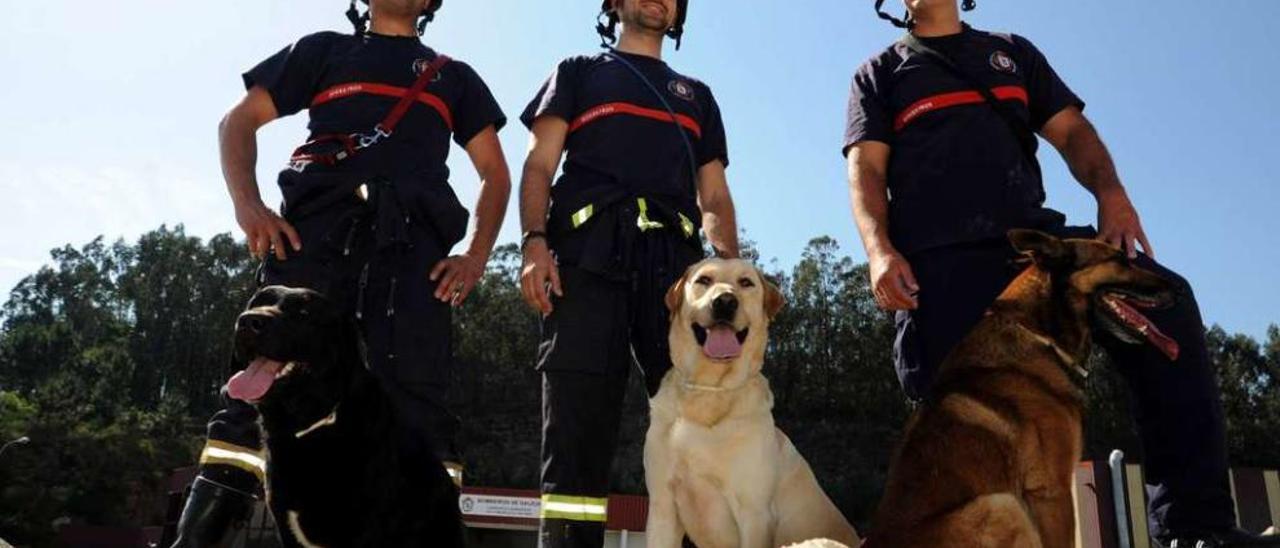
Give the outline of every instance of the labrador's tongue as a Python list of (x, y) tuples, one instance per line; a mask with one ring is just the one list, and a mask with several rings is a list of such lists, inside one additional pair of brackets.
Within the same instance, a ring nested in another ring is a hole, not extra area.
[(237, 373), (228, 381), (227, 387), (229, 396), (233, 398), (248, 402), (254, 402), (262, 399), (270, 389), (277, 375), (283, 364), (263, 357), (259, 357), (249, 364), (244, 370)]
[(742, 351), (742, 346), (732, 328), (725, 326), (717, 326), (708, 330), (707, 340), (703, 346), (704, 354), (713, 359), (729, 359), (738, 357)]

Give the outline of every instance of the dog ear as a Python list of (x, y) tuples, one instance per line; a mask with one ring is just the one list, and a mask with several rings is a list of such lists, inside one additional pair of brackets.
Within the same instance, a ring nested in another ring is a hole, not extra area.
[(1008, 232), (1008, 236), (1015, 250), (1029, 257), (1039, 266), (1047, 270), (1055, 270), (1070, 266), (1074, 259), (1071, 248), (1060, 239), (1056, 237), (1040, 231), (1025, 229), (1013, 229)]
[(687, 279), (694, 266), (690, 266), (672, 286), (667, 291), (665, 297), (665, 304), (672, 316), (677, 313), (683, 305), (684, 297), (684, 288)]
[(786, 299), (778, 287), (757, 270), (759, 277), (763, 284), (764, 290), (764, 297), (763, 302), (766, 316), (771, 322), (786, 304)]

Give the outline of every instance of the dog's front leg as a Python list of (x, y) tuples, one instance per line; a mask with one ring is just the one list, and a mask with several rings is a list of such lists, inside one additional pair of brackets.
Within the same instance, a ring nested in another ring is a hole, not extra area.
[(651, 486), (650, 491), (648, 520), (646, 527), (646, 546), (657, 548), (679, 548), (686, 532), (679, 519), (673, 494), (669, 488), (665, 488), (656, 493)]
[(649, 494), (649, 509), (646, 530), (646, 545), (658, 548), (680, 548), (685, 534), (685, 530), (679, 519), (673, 483), (674, 473), (674, 456), (667, 440), (670, 427), (669, 421), (662, 420), (660, 415), (655, 415), (651, 420), (651, 425), (646, 437), (644, 449), (644, 461), (647, 487)]
[(776, 517), (772, 511), (767, 505), (740, 501), (734, 512), (738, 527), (740, 543), (737, 545), (743, 548), (774, 548)]
[(1075, 544), (1075, 515), (1072, 495), (1068, 493), (1056, 493), (1052, 496), (1039, 496), (1035, 493), (1028, 493), (1025, 498), (1031, 518), (1039, 530), (1042, 544), (1044, 548), (1073, 548)]

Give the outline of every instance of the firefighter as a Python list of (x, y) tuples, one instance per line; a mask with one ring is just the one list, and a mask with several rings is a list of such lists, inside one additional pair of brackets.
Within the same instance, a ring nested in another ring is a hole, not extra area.
[[(470, 66), (437, 53), (419, 39), (443, 0), (373, 0), (363, 14), (353, 0), (347, 12), (355, 33), (324, 32), (308, 35), (243, 74), (247, 93), (220, 124), (221, 161), (238, 220), (253, 254), (263, 259), (259, 284), (308, 287), (331, 295), (361, 327), (368, 365), (379, 379), (411, 438), (431, 443), (456, 478), (460, 471), (453, 443), (459, 420), (444, 407), (451, 366), (450, 331), (451, 306), (461, 305), (481, 276), (500, 227), (510, 190), (510, 177), (497, 136), (506, 119), (485, 83)], [(208, 423), (208, 441), (200, 457), (200, 469), (183, 512), (175, 546), (214, 546), (224, 542), (243, 519), (265, 474), (266, 461), (251, 401), (261, 397), (271, 382), (251, 368), (234, 376), (223, 391), (227, 406)], [(255, 177), (256, 131), (269, 121), (308, 109), (310, 137), (277, 178), (285, 200), (280, 216), (262, 203)], [(482, 181), (468, 250), (450, 257), (450, 249), (466, 235), (468, 214), (451, 189), (446, 164), (451, 140), (464, 148)]]
[[(1153, 250), (1105, 146), (1083, 112), (1084, 104), (1051, 67), (1045, 56), (1025, 37), (981, 31), (960, 22), (960, 11), (974, 9), (974, 0), (905, 0), (908, 16), (901, 20), (884, 13), (876, 0), (876, 13), (910, 33), (864, 63), (853, 78), (845, 143), (854, 213), (869, 259), (874, 295), (881, 306), (897, 313), (896, 366), (903, 389), (912, 400), (927, 399), (936, 368), (1019, 271), (1011, 266), (1016, 256), (1004, 235), (1011, 228), (1035, 228), (1067, 237), (1097, 237), (1125, 250), (1132, 261), (1177, 283), (1183, 296), (1175, 307), (1150, 313), (1157, 325), (1180, 344), (1181, 356), (1173, 362), (1151, 346), (1127, 345), (1101, 335), (1099, 340), (1131, 387), (1144, 450), (1152, 535), (1164, 546), (1278, 546), (1235, 528), (1235, 513), (1228, 483), (1224, 419), (1198, 308), (1187, 281), (1154, 261)], [(1044, 207), (1045, 194), (1036, 153), (1038, 133), (1061, 153), (1077, 180), (1097, 198), (1099, 227), (1068, 227), (1062, 214)]]
[[(610, 468), (615, 451), (624, 391), (634, 355), (651, 397), (671, 365), (668, 347), (668, 313), (663, 304), (664, 293), (686, 268), (703, 257), (700, 227), (719, 256), (734, 257), (739, 253), (735, 215), (724, 172), (729, 160), (719, 106), (706, 84), (672, 70), (661, 58), (665, 38), (672, 38), (679, 48), (688, 7), (685, 0), (611, 0), (603, 2), (598, 31), (608, 49), (600, 54), (568, 58), (560, 63), (520, 117), (533, 134), (520, 190), (523, 262), (521, 282), (524, 299), (544, 316), (537, 368), (542, 373), (543, 407), (541, 547), (602, 546), (605, 529)], [(564, 154), (563, 175), (551, 183)]]

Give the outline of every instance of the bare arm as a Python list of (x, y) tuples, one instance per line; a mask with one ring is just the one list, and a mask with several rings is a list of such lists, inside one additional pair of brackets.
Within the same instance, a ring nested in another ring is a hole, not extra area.
[[(543, 116), (535, 121), (532, 128), (528, 155), (523, 167), (520, 191), (520, 210), (522, 227), (525, 232), (546, 232), (552, 180), (561, 160), (568, 131), (568, 123), (559, 117)], [(550, 314), (553, 308), (547, 289), (548, 283), (555, 295), (562, 295), (559, 273), (545, 238), (533, 238), (526, 242), (523, 250), (524, 262), (521, 277), (521, 289), (527, 304), (545, 314)]]
[(699, 169), (697, 188), (699, 206), (702, 212), (702, 223), (705, 234), (719, 256), (725, 258), (737, 258), (740, 253), (734, 204), (727, 182), (725, 167), (721, 161), (715, 160), (704, 165)]
[(279, 260), (287, 259), (283, 239), (288, 238), (294, 251), (301, 251), (301, 239), (293, 228), (262, 202), (255, 172), (257, 156), (256, 131), (279, 116), (270, 95), (262, 87), (254, 86), (223, 118), (218, 127), (221, 166), (228, 190), (233, 202), (237, 222), (245, 233), (250, 252), (260, 259), (273, 249)]
[(1139, 244), (1146, 253), (1154, 257), (1154, 252), (1148, 241), (1135, 208), (1132, 204), (1119, 178), (1112, 158), (1094, 127), (1077, 107), (1068, 107), (1052, 117), (1041, 130), (1041, 135), (1059, 151), (1079, 183), (1093, 194), (1098, 203), (1099, 238), (1128, 252), (1130, 257), (1136, 256)]
[(851, 203), (855, 219), (865, 250), (869, 256), (894, 250), (889, 238), (888, 225), (888, 196), (886, 175), (889, 153), (888, 145), (873, 141), (865, 141), (850, 148), (847, 158), (848, 177), (851, 195)]
[(886, 144), (874, 141), (864, 141), (851, 147), (848, 153), (848, 174), (853, 214), (868, 257), (873, 293), (879, 305), (888, 310), (915, 309), (918, 303), (915, 295), (919, 289), (909, 264), (890, 242), (888, 226), (888, 195), (886, 173), (891, 148)]
[(536, 120), (532, 128), (527, 158), (523, 166), (520, 193), (520, 214), (523, 231), (545, 231), (550, 200), (550, 189), (555, 172), (558, 170), (568, 132), (568, 123), (562, 119), (552, 116), (545, 116)]
[(474, 210), (474, 226), (468, 250), (462, 255), (449, 258), (437, 264), (430, 275), (432, 280), (439, 280), (435, 296), (440, 300), (450, 302), (455, 306), (461, 305), (481, 278), (504, 219), (511, 188), (510, 174), (496, 130), (493, 126), (489, 126), (475, 136), (466, 144), (465, 149), (480, 179), (480, 191)]

